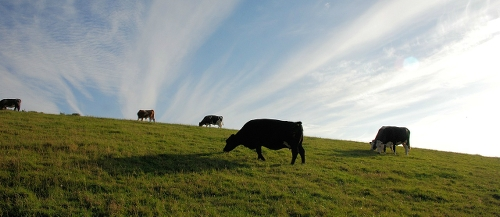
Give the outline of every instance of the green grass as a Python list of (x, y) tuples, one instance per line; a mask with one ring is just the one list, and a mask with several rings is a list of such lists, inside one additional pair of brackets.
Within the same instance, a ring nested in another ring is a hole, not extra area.
[[(262, 153), (268, 161), (258, 161), (256, 152), (241, 146), (229, 153), (222, 153), (226, 138), (237, 131), (233, 130), (181, 125), (62, 115), (54, 115), (28, 112), (0, 111), (0, 216), (173, 216), (500, 216), (500, 159), (414, 148), (410, 152), (410, 156), (405, 156), (403, 148), (399, 146), (398, 155), (381, 155), (369, 150), (369, 145), (364, 143), (306, 137), (303, 142), (306, 153), (306, 164), (290, 165), (291, 152), (285, 149), (274, 151), (264, 148)], [(478, 148), (487, 148), (487, 144), (478, 144)]]

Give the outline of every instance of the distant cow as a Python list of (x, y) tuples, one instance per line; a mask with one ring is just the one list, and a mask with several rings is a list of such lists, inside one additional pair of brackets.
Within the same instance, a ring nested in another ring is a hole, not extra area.
[(142, 122), (143, 120), (144, 119), (148, 119), (149, 117), (149, 121), (150, 123), (152, 119), (154, 123), (155, 122), (154, 111), (155, 110), (139, 110), (137, 114), (138, 118), (139, 121), (139, 118)]
[(203, 126), (204, 125), (208, 126), (213, 125), (218, 125), (220, 129), (221, 128), (223, 124), (223, 118), (222, 116), (210, 115), (206, 115), (200, 123), (199, 121), (199, 126)]
[(2, 99), (0, 102), (0, 108), (1, 110), (5, 110), (5, 109), (14, 107), (14, 110), (20, 111), (21, 101), (21, 99)]
[(292, 157), (291, 164), (294, 164), (298, 154), (300, 154), (303, 163), (305, 163), (305, 151), (302, 145), (303, 137), (303, 130), (301, 122), (292, 122), (269, 119), (255, 119), (247, 122), (236, 134), (232, 134), (226, 141), (226, 146), (223, 148), (224, 152), (229, 152), (241, 144), (251, 149), (255, 149), (258, 155), (258, 159), (265, 161), (265, 159), (262, 154), (261, 147), (263, 146), (273, 150), (278, 150), (284, 148), (292, 149)]
[(402, 144), (405, 149), (406, 156), (411, 148), (410, 143), (410, 131), (405, 127), (384, 126), (379, 129), (375, 139), (371, 142), (370, 142), (372, 151), (376, 149), (380, 154), (383, 147), (384, 153), (386, 146), (389, 146), (393, 151), (396, 155), (396, 145)]

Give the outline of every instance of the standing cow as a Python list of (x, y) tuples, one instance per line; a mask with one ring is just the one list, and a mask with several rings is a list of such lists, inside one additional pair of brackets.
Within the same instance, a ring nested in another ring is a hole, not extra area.
[(200, 123), (199, 121), (199, 125), (200, 127), (204, 125), (208, 126), (213, 125), (218, 125), (220, 129), (221, 128), (223, 124), (223, 117), (221, 116), (211, 115), (207, 115), (207, 117), (206, 115)]
[(0, 102), (0, 110), (5, 110), (5, 109), (14, 107), (14, 110), (20, 111), (21, 101), (21, 99), (2, 99)]
[(406, 156), (411, 148), (410, 143), (410, 130), (405, 127), (384, 126), (379, 129), (375, 139), (370, 143), (372, 150), (377, 149), (380, 154), (383, 148), (384, 152), (386, 147), (387, 146), (391, 147), (391, 151), (392, 149), (395, 155), (396, 153), (396, 145), (402, 144), (405, 149)]
[(226, 146), (223, 148), (224, 152), (229, 152), (241, 144), (251, 149), (255, 149), (258, 155), (258, 159), (265, 161), (265, 159), (262, 154), (261, 147), (263, 146), (273, 150), (278, 150), (284, 148), (292, 149), (292, 157), (291, 164), (294, 164), (298, 154), (300, 154), (303, 163), (305, 163), (305, 151), (302, 145), (303, 137), (303, 130), (301, 122), (292, 122), (269, 119), (255, 119), (247, 122), (236, 134), (232, 134), (226, 141)]
[(139, 118), (142, 122), (144, 118), (148, 119), (149, 117), (149, 121), (150, 123), (152, 119), (154, 123), (155, 122), (154, 111), (155, 110), (139, 110), (137, 114), (138, 118), (139, 121)]

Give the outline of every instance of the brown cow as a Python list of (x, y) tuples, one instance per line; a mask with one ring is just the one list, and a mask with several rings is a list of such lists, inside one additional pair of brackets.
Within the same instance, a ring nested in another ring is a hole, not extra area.
[(0, 102), (0, 110), (5, 110), (5, 109), (14, 107), (14, 110), (20, 111), (21, 101), (21, 99), (2, 99)]
[(155, 122), (154, 111), (155, 110), (139, 110), (137, 114), (138, 118), (139, 121), (139, 118), (142, 122), (144, 118), (148, 119), (149, 117), (149, 121), (150, 123), (152, 119), (154, 123)]

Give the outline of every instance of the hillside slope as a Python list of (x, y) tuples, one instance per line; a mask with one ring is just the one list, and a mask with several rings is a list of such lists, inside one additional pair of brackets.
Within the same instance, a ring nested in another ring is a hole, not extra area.
[(272, 151), (264, 148), (262, 153), (268, 161), (258, 161), (256, 152), (242, 146), (229, 153), (222, 153), (226, 138), (236, 130), (88, 117), (43, 114), (31, 112), (0, 111), (0, 216), (47, 215), (138, 216), (330, 216), (500, 216), (500, 159), (412, 148), (409, 156), (404, 156), (402, 146), (398, 147), (399, 155), (381, 155), (369, 150), (368, 144), (354, 142), (305, 137), (306, 163), (290, 165), (291, 154), (289, 150)]

